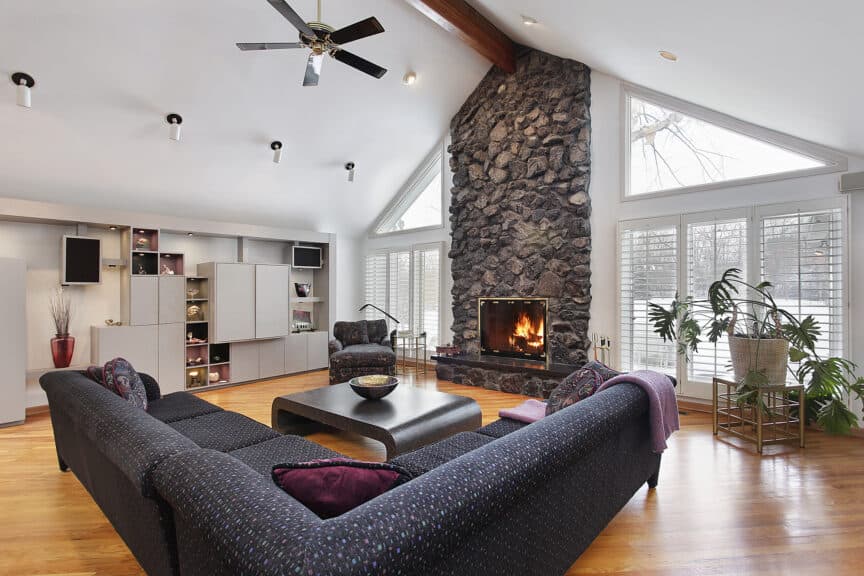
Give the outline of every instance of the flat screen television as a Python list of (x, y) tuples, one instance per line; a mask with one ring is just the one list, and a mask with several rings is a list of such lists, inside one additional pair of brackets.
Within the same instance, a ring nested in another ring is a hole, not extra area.
[(297, 268), (318, 269), (322, 268), (322, 255), (320, 247), (294, 245), (292, 248), (292, 267)]
[(62, 240), (61, 259), (61, 285), (78, 285), (97, 284), (101, 283), (102, 260), (101, 253), (101, 240), (97, 238), (92, 238), (76, 236), (64, 236)]

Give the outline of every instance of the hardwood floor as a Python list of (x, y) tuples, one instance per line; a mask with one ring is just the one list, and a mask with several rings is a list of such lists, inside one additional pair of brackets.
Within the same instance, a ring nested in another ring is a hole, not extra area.
[[(585, 574), (658, 575), (835, 575), (860, 573), (859, 563), (864, 556), (864, 440), (809, 434), (807, 448), (774, 446), (760, 459), (750, 446), (713, 439), (708, 415), (693, 412), (682, 416), (682, 430), (674, 435), (664, 456), (658, 490), (641, 489), (569, 571), (570, 576)], [(31, 417), (23, 426), (0, 429), (0, 574), (130, 575), (144, 573), (73, 473), (63, 474), (57, 468), (49, 416), (44, 414)], [(275, 396), (327, 384), (326, 371), (204, 393), (203, 397), (227, 409), (236, 410), (269, 425), (271, 401)], [(517, 396), (435, 381), (433, 377), (420, 380), (417, 385), (470, 396), (480, 402), (485, 423), (497, 418), (498, 409), (518, 404)], [(348, 434), (322, 433), (310, 438), (355, 458), (383, 460), (383, 445)]]

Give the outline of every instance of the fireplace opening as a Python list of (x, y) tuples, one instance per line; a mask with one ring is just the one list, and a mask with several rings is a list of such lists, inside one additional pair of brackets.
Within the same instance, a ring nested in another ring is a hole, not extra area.
[(479, 325), (481, 354), (546, 361), (547, 356), (547, 314), (548, 300), (540, 298), (534, 299), (514, 299), (480, 298), (479, 303)]

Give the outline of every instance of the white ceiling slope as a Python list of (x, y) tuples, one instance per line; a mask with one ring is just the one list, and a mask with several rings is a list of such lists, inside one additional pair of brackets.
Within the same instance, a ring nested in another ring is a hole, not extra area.
[[(444, 133), (452, 116), (489, 68), (489, 64), (401, 0), (324, 0), (324, 21), (338, 28), (374, 14), (387, 32), (350, 44), (349, 50), (390, 70), (378, 81), (328, 58), (318, 88), (302, 88), (306, 51), (240, 53), (234, 42), (297, 41), (297, 32), (264, 0), (141, 0), (133, 2), (110, 0), (0, 0), (0, 196), (128, 209), (212, 219), (352, 233), (364, 231)], [(17, 107), (9, 75), (17, 69), (32, 74), (37, 81), (30, 110)], [(181, 143), (170, 142), (164, 116), (173, 111), (185, 117)], [(289, 0), (306, 20), (314, 20), (316, 0)], [(273, 165), (269, 143), (277, 139), (285, 143), (282, 165)], [(407, 69), (417, 70), (420, 81), (410, 90), (400, 83)], [(356, 181), (349, 185), (343, 166), (348, 159), (357, 163)]]
[[(682, 0), (472, 0), (472, 4), (516, 41), (564, 57), (580, 60), (596, 70), (690, 101), (763, 126), (850, 153), (864, 155), (864, 116), (861, 112), (864, 93), (864, 75), (861, 71), (864, 43), (860, 25), (864, 19), (864, 3), (859, 0), (725, 0), (721, 2)], [(680, 56), (677, 63), (666, 62), (657, 55), (659, 50), (669, 50)], [(527, 27), (520, 21), (523, 14), (537, 18), (539, 26)]]

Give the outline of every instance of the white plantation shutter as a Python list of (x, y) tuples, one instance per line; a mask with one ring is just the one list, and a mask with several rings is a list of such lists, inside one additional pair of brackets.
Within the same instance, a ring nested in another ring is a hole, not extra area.
[[(383, 253), (373, 253), (366, 256), (365, 275), (365, 293), (364, 304), (369, 303), (385, 310), (387, 309), (387, 255)], [(381, 317), (380, 312), (368, 307), (365, 311), (365, 320), (371, 320), (376, 319)]]
[[(726, 270), (733, 267), (742, 270), (742, 278), (747, 280), (748, 228), (748, 219), (744, 217), (687, 223), (687, 294), (696, 299), (705, 299), (710, 285), (721, 277)], [(730, 365), (731, 359), (727, 340), (725, 336), (715, 345), (708, 342), (706, 330), (698, 352), (692, 355), (687, 374), (688, 380), (698, 382), (711, 382), (714, 376), (728, 377), (732, 376)], [(696, 316), (700, 324), (704, 325), (710, 318), (710, 314)]]
[(761, 274), (763, 279), (771, 282), (774, 286), (772, 292), (779, 306), (785, 308), (800, 319), (812, 314), (821, 326), (821, 333), (817, 348), (821, 355), (842, 355), (844, 351), (844, 322), (845, 310), (843, 288), (843, 268), (844, 246), (843, 213), (840, 208), (827, 208), (819, 210), (764, 214), (760, 218), (761, 244)]
[(387, 311), (400, 321), (399, 330), (414, 330), (411, 321), (411, 250), (400, 250), (389, 253), (389, 290)]
[(667, 306), (675, 296), (678, 280), (678, 225), (667, 221), (645, 224), (623, 223), (620, 233), (619, 266), (620, 300), (620, 358), (622, 370), (651, 369), (671, 374), (676, 372), (676, 349), (673, 343), (663, 341), (653, 330), (653, 326), (648, 320), (648, 304), (651, 302)]
[(418, 249), (413, 252), (414, 271), (413, 325), (418, 334), (425, 331), (427, 335), (427, 348), (432, 349), (439, 344), (439, 334), (441, 291), (441, 249), (440, 245)]

